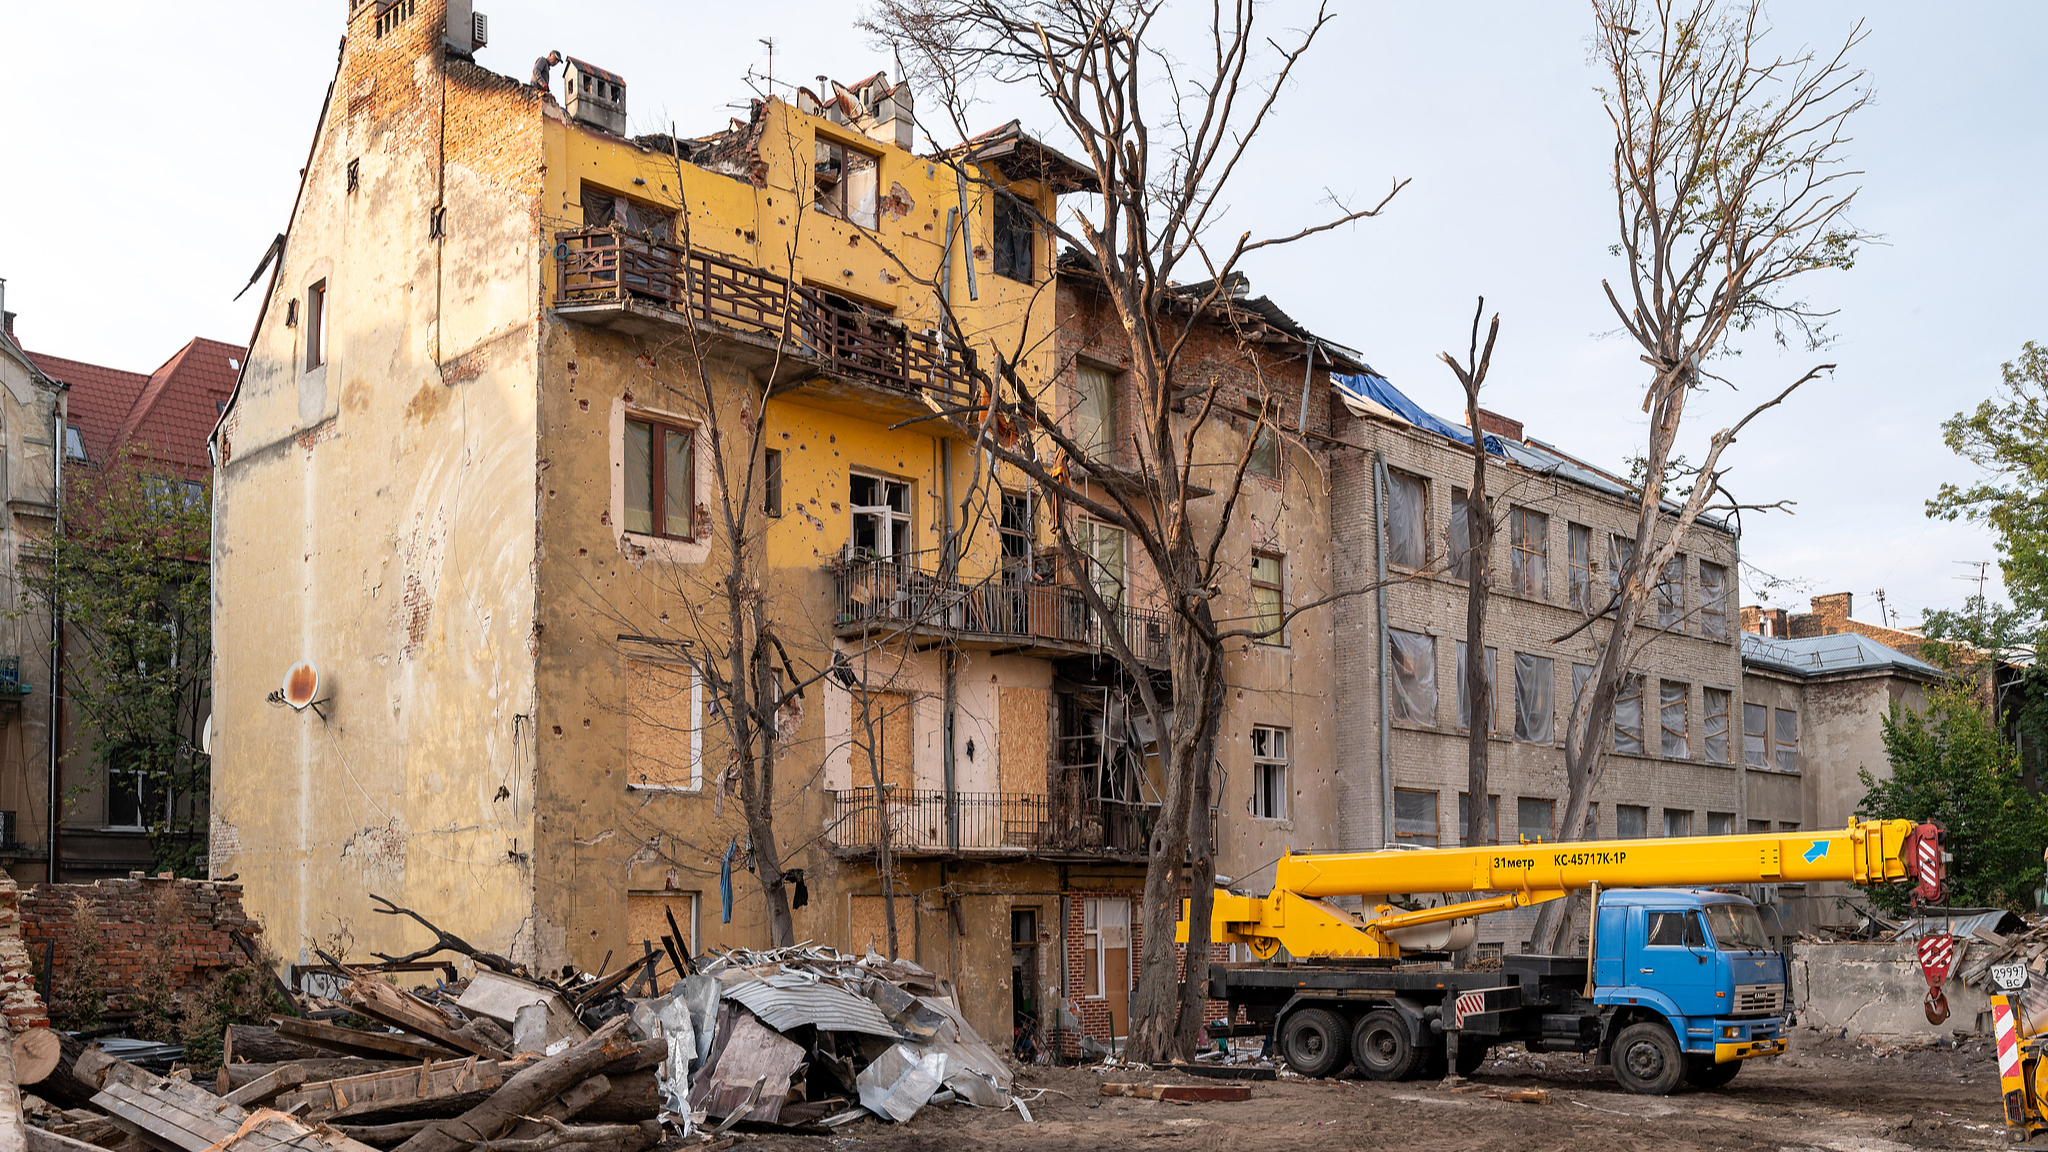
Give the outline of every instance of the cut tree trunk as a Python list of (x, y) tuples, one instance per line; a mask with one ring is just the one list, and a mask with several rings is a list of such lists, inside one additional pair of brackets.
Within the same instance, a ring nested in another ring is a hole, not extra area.
[(441, 1123), (405, 1141), (399, 1152), (463, 1152), (479, 1143), (501, 1136), (522, 1118), (612, 1062), (637, 1055), (639, 1048), (624, 1032), (626, 1017), (615, 1018), (590, 1038), (560, 1055), (532, 1065), (512, 1077), (492, 1097), (458, 1117)]

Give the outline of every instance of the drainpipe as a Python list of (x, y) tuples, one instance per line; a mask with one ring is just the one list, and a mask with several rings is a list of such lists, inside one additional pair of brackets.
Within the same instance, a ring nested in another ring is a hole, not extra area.
[(1382, 824), (1381, 846), (1394, 844), (1390, 730), (1391, 694), (1388, 673), (1390, 639), (1387, 619), (1386, 498), (1388, 479), (1383, 450), (1374, 450), (1376, 571), (1375, 601), (1377, 624), (1376, 664), (1379, 693), (1379, 776)]
[[(942, 757), (947, 841), (949, 851), (957, 852), (959, 848), (959, 815), (956, 785), (955, 718), (957, 699), (957, 653), (950, 641), (943, 652), (944, 702)], [(941, 570), (948, 583), (957, 580), (958, 562), (953, 503), (952, 440), (942, 437), (939, 442), (943, 510)]]
[(1305, 433), (1313, 378), (1313, 365), (1318, 345), (1313, 341), (1306, 342), (1307, 354), (1305, 358), (1304, 379), (1297, 424), (1297, 434)]
[[(60, 809), (61, 801), (59, 743), (62, 721), (63, 616), (59, 581), (53, 580), (51, 606), (50, 704), (46, 738), (48, 749), (47, 783), (46, 880), (52, 884), (58, 882)], [(62, 470), (67, 447), (64, 397), (59, 396), (53, 410), (53, 538), (62, 531)]]

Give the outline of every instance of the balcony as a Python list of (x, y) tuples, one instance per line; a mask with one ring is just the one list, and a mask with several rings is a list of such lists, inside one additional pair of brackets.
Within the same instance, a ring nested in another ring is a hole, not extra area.
[(0, 657), (0, 700), (17, 699), (30, 695), (33, 686), (23, 682), (21, 678), (21, 661), (19, 656)]
[[(846, 856), (877, 853), (886, 831), (892, 853), (907, 856), (996, 856), (1143, 861), (1148, 857), (1150, 836), (1158, 818), (1158, 805), (1087, 799), (1075, 807), (1041, 794), (999, 793), (954, 793), (951, 806), (958, 820), (958, 844), (949, 841), (947, 795), (944, 791), (904, 790), (886, 784), (879, 795), (874, 787), (829, 792), (832, 819), (826, 838), (833, 848)], [(1210, 837), (1214, 843), (1216, 811), (1210, 809)]]
[(1001, 572), (975, 582), (942, 576), (941, 552), (929, 551), (886, 558), (842, 561), (832, 566), (836, 635), (842, 638), (895, 632), (913, 640), (949, 638), (970, 647), (1053, 658), (1111, 652), (1109, 636), (1117, 634), (1140, 661), (1152, 667), (1164, 667), (1170, 654), (1165, 612), (1117, 605), (1107, 621), (1093, 609), (1082, 589), (1071, 584), (1028, 581), (1015, 572)]
[(768, 376), (773, 393), (802, 392), (831, 406), (867, 407), (888, 418), (929, 414), (926, 395), (959, 405), (967, 403), (977, 390), (973, 353), (876, 309), (713, 253), (674, 245), (607, 228), (559, 232), (553, 254), (557, 267), (554, 309), (562, 317), (639, 336), (673, 340), (687, 324), (722, 339), (720, 357), (734, 359)]

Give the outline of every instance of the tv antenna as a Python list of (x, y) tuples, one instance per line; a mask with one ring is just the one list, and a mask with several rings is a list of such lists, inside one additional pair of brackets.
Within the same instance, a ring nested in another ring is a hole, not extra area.
[(1887, 627), (1893, 627), (1892, 618), (1887, 606), (1887, 598), (1885, 589), (1879, 588), (1872, 593), (1879, 603), (1880, 611), (1880, 621)]
[(766, 78), (771, 86), (774, 82), (775, 39), (772, 37), (760, 38), (759, 42), (765, 46), (768, 60)]
[(1978, 570), (1974, 576), (1964, 575), (1955, 578), (1966, 582), (1974, 581), (1977, 587), (1976, 596), (1981, 599), (1983, 597), (1985, 584), (1988, 578), (1988, 568), (1990, 561), (1986, 560), (1976, 561), (1955, 561), (1955, 563), (1968, 567), (1973, 567)]

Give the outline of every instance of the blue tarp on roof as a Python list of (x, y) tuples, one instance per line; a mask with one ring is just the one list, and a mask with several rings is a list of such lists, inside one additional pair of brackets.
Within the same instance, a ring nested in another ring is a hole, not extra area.
[[(1386, 379), (1374, 374), (1349, 375), (1333, 373), (1331, 379), (1341, 389), (1361, 399), (1390, 411), (1407, 422), (1468, 446), (1472, 443), (1470, 431), (1463, 425), (1448, 422), (1422, 409)], [(1486, 451), (1492, 454), (1507, 457), (1499, 437), (1488, 435), (1484, 438)]]

